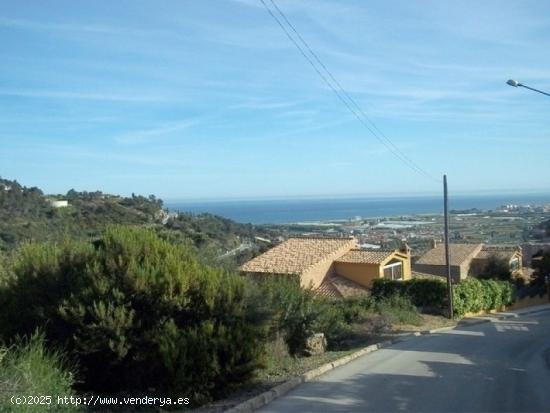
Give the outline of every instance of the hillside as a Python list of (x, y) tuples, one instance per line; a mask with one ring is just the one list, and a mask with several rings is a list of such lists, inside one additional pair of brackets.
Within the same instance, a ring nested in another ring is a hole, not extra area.
[[(16, 181), (0, 179), (0, 249), (5, 250), (11, 249), (23, 241), (34, 240), (51, 240), (66, 236), (73, 238), (95, 236), (107, 226), (114, 224), (143, 225), (156, 223), (162, 214), (162, 201), (152, 196), (148, 198), (140, 196), (134, 196), (127, 198), (103, 194), (102, 192), (78, 192), (72, 189), (65, 195), (46, 196), (39, 188), (23, 186)], [(68, 207), (53, 207), (52, 202), (56, 200), (68, 200)]]
[[(257, 254), (264, 249), (261, 245), (256, 245), (254, 237), (269, 235), (266, 231), (249, 224), (240, 224), (228, 219), (205, 213), (196, 215), (185, 213), (169, 214), (162, 208), (164, 203), (153, 195), (146, 197), (132, 194), (131, 198), (97, 192), (78, 192), (72, 189), (63, 195), (45, 195), (41, 189), (34, 187), (25, 187), (15, 181), (0, 178), (0, 251), (8, 251), (25, 241), (59, 240), (64, 237), (76, 239), (96, 237), (109, 225), (128, 225), (147, 226), (156, 229), (160, 235), (175, 242), (190, 242), (211, 259), (222, 256), (239, 263)], [(52, 205), (54, 201), (68, 201), (68, 206), (56, 207)]]

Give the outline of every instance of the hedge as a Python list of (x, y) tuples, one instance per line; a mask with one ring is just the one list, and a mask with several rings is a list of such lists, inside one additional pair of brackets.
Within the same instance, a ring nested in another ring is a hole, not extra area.
[(468, 278), (455, 286), (453, 292), (454, 314), (457, 316), (462, 316), (467, 313), (471, 312), (488, 311), (497, 309), (503, 306), (512, 304), (514, 300), (514, 285), (507, 281), (485, 280), (481, 280), (474, 278)]
[(383, 279), (376, 279), (373, 284), (371, 292), (374, 297), (378, 299), (383, 298), (388, 298), (394, 295), (400, 295), (409, 298), (414, 305), (418, 307), (424, 307), (428, 308), (441, 309), (445, 308), (446, 304), (447, 291), (445, 282), (435, 279), (414, 279), (403, 281), (399, 281)]

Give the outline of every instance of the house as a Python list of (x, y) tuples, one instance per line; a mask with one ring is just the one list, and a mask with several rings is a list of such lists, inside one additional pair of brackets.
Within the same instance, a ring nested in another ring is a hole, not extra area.
[(334, 297), (341, 297), (365, 293), (374, 279), (383, 278), (402, 280), (411, 278), (410, 251), (407, 247), (402, 250), (369, 250), (359, 249), (356, 238), (297, 237), (289, 239), (244, 264), (240, 268), (241, 273), (256, 276), (276, 275), (293, 277), (303, 288), (312, 288), (322, 295)]
[[(481, 244), (471, 244), (451, 243), (449, 246), (449, 251), (451, 271), (451, 277), (455, 283), (465, 279), (469, 276), (473, 276), (480, 275), (485, 269), (490, 257), (495, 257), (505, 259), (508, 263), (513, 274), (521, 271), (522, 266), (521, 262), (522, 256), (520, 247), (510, 246), (492, 246)], [(418, 259), (412, 266), (413, 272), (418, 273), (446, 277), (446, 272), (445, 249), (443, 244), (438, 244)]]
[(484, 245), (481, 250), (472, 261), (470, 269), (470, 275), (475, 276), (483, 274), (488, 263), (491, 258), (495, 258), (504, 262), (506, 262), (512, 275), (520, 275), (522, 268), (522, 252), (521, 247), (517, 246)]
[[(462, 244), (454, 243), (449, 245), (449, 249), (451, 272), (451, 276), (454, 283), (464, 279), (468, 276), (472, 259), (480, 252), (483, 246), (482, 244)], [(412, 266), (414, 272), (435, 275), (445, 277), (447, 275), (444, 244), (438, 244), (418, 259)]]
[(68, 207), (69, 205), (67, 200), (61, 200), (49, 199), (48, 201), (51, 207), (55, 208), (59, 208)]

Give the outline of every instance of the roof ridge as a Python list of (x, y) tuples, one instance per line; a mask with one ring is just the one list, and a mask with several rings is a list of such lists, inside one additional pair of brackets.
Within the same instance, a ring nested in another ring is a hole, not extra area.
[(384, 248), (353, 248), (349, 251), (363, 251), (382, 252), (393, 252), (397, 250), (398, 252), (398, 249)]

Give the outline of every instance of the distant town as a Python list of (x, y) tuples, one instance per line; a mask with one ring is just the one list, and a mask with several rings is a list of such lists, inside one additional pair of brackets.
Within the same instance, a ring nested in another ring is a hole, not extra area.
[[(396, 248), (405, 241), (412, 249), (414, 254), (421, 254), (429, 249), (433, 240), (440, 241), (442, 236), (443, 220), (442, 214), (420, 214), (378, 218), (364, 218), (357, 216), (347, 220), (316, 221), (279, 225), (263, 225), (264, 228), (273, 230), (285, 238), (298, 235), (307, 236), (353, 236), (358, 239), (362, 248), (373, 249)], [(519, 245), (524, 248), (541, 243), (549, 242), (550, 239), (540, 224), (550, 218), (550, 204), (538, 205), (529, 205), (507, 204), (492, 210), (472, 209), (451, 211), (450, 220), (450, 242)]]

